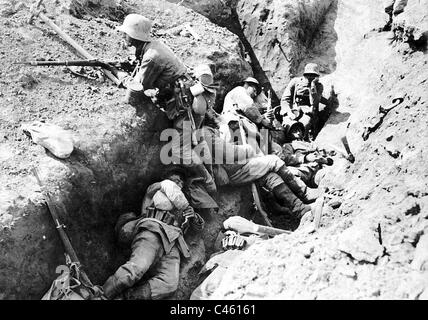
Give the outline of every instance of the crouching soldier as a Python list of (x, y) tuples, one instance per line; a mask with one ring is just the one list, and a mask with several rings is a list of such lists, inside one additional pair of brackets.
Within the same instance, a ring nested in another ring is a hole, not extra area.
[[(197, 174), (203, 178), (206, 190), (211, 193), (216, 193), (216, 186), (211, 174), (204, 165), (202, 160), (195, 155), (191, 148), (196, 142), (192, 137), (183, 151), (183, 143), (179, 143), (183, 140), (183, 120), (192, 122), (191, 135), (197, 128), (192, 126), (199, 120), (196, 116), (193, 122), (189, 117), (195, 110), (188, 112), (193, 100), (191, 91), (194, 81), (189, 74), (187, 68), (183, 63), (166, 44), (151, 37), (152, 21), (144, 16), (137, 14), (130, 14), (125, 17), (122, 25), (116, 29), (124, 33), (125, 41), (129, 47), (135, 47), (135, 53), (137, 65), (131, 76), (121, 80), (127, 88), (126, 101), (138, 109), (150, 100), (167, 115), (168, 119), (173, 121), (173, 128), (179, 132), (180, 139), (174, 139), (174, 154), (183, 154), (187, 157), (181, 160)], [(207, 83), (201, 81), (202, 92), (216, 94), (212, 82)], [(206, 71), (202, 71), (200, 76), (207, 76)], [(215, 97), (209, 97), (213, 102)], [(212, 75), (210, 69), (208, 75)]]
[(123, 299), (161, 299), (169, 296), (176, 291), (179, 278), (180, 252), (185, 258), (190, 257), (189, 250), (183, 238), (183, 234), (190, 226), (198, 230), (203, 228), (203, 219), (195, 213), (182, 192), (185, 173), (179, 168), (174, 167), (165, 174), (165, 180), (149, 185), (144, 198), (142, 208), (142, 214), (138, 217), (131, 212), (120, 216), (115, 229), (122, 244), (131, 243), (131, 256), (127, 262), (118, 268), (116, 272), (106, 280), (103, 286), (104, 296), (111, 300), (124, 292)]

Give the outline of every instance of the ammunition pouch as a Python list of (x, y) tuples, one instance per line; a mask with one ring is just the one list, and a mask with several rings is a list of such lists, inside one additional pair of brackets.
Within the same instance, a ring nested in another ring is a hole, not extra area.
[(148, 207), (147, 209), (148, 213), (147, 214), (147, 218), (152, 218), (173, 226), (179, 226), (177, 221), (176, 216), (169, 211), (163, 210), (158, 209), (154, 207)]
[[(173, 120), (182, 114), (186, 112), (186, 107), (191, 107), (191, 103), (193, 99), (190, 89), (194, 84), (195, 81), (187, 74), (181, 76), (176, 80), (170, 83), (159, 91), (158, 97), (158, 101), (161, 108), (163, 108), (169, 119)], [(189, 106), (183, 105), (184, 99), (183, 94), (180, 88), (180, 80), (184, 83), (186, 94), (189, 99)]]

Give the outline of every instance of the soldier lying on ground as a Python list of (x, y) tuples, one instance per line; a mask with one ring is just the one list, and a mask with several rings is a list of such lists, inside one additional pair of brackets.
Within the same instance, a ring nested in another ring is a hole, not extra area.
[[(127, 45), (135, 47), (135, 54), (138, 63), (130, 78), (122, 80), (128, 89), (127, 94), (131, 104), (141, 104), (146, 93), (165, 113), (173, 122), (173, 126), (182, 138), (183, 132), (182, 124), (184, 120), (190, 121), (186, 108), (190, 108), (193, 99), (190, 90), (194, 83), (182, 61), (162, 42), (152, 39), (150, 35), (152, 25), (152, 21), (139, 14), (129, 14), (125, 18), (122, 26), (116, 28), (124, 33)], [(212, 193), (217, 191), (213, 179), (201, 160), (197, 158), (190, 149), (189, 152), (182, 152), (189, 158), (182, 162), (204, 179), (206, 190)], [(204, 75), (199, 82), (204, 93), (208, 100), (215, 101), (215, 89), (211, 82), (206, 84)], [(183, 147), (181, 143), (173, 143), (174, 154), (179, 154)], [(199, 118), (203, 119), (203, 112)], [(203, 71), (201, 76), (208, 72)], [(146, 101), (150, 101), (146, 95)], [(191, 149), (192, 145), (186, 146)]]
[(131, 245), (132, 251), (131, 256), (127, 262), (118, 268), (116, 272), (106, 280), (103, 286), (104, 296), (109, 299), (113, 299), (122, 293), (124, 299), (163, 299), (176, 291), (179, 278), (180, 252), (186, 258), (190, 256), (189, 250), (183, 238), (183, 233), (185, 233), (189, 225), (198, 230), (203, 228), (203, 219), (193, 211), (182, 191), (185, 174), (181, 168), (174, 167), (166, 172), (164, 180), (153, 184), (148, 187), (142, 205), (142, 211), (140, 216), (130, 213), (119, 216), (115, 229), (121, 244)]
[(304, 129), (303, 125), (298, 122), (294, 122), (289, 128), (288, 132), (286, 133), (290, 142), (283, 145), (276, 154), (284, 161), (288, 168), (292, 173), (303, 181), (309, 186), (313, 187), (317, 187), (325, 174), (325, 165), (329, 166), (333, 164), (333, 160), (327, 156), (325, 150), (319, 150), (314, 142), (310, 143), (310, 142), (303, 141)]
[(292, 79), (286, 88), (281, 99), (281, 116), (283, 116), (283, 124), (286, 128), (288, 122), (295, 120), (303, 124), (305, 131), (304, 138), (305, 140), (314, 139), (320, 129), (318, 125), (318, 119), (320, 116), (319, 104), (321, 103), (328, 106), (329, 102), (323, 95), (323, 86), (319, 81), (319, 69), (317, 64), (310, 63), (305, 66), (303, 77), (297, 77)]

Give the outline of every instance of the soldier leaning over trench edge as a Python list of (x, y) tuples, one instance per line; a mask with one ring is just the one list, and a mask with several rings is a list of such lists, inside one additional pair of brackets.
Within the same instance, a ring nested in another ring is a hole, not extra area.
[(186, 175), (184, 168), (176, 166), (168, 169), (164, 175), (164, 180), (153, 184), (148, 187), (142, 203), (141, 215), (137, 217), (134, 213), (127, 213), (120, 216), (115, 228), (119, 243), (123, 245), (131, 245), (132, 252), (128, 261), (117, 269), (115, 273), (107, 279), (103, 286), (104, 295), (108, 299), (113, 299), (123, 293), (122, 298), (143, 300), (154, 299), (161, 299), (169, 296), (176, 291), (179, 279), (180, 253), (187, 258), (191, 255), (183, 237), (190, 226), (195, 230), (203, 230), (204, 220), (191, 207), (182, 191)]
[[(183, 93), (182, 86), (184, 86), (185, 96), (190, 100), (194, 100), (190, 88), (194, 85), (194, 81), (189, 75), (186, 67), (173, 52), (173, 51), (162, 42), (152, 39), (150, 35), (152, 25), (152, 21), (139, 14), (130, 14), (125, 17), (122, 25), (116, 28), (123, 32), (128, 46), (132, 46), (136, 48), (135, 55), (137, 59), (138, 63), (131, 76), (127, 79), (123, 79), (123, 83), (127, 88), (127, 96), (130, 104), (137, 104), (136, 107), (140, 107), (146, 94), (165, 112), (169, 119), (173, 121), (173, 128), (179, 132), (181, 142), (183, 135), (182, 120), (190, 120), (187, 111), (183, 109), (179, 102), (185, 100)], [(191, 151), (181, 153), (190, 158), (182, 163), (187, 166), (198, 176), (203, 178), (206, 190), (211, 193), (216, 193), (216, 188), (213, 177), (204, 165), (202, 160)], [(205, 91), (215, 94), (215, 89), (210, 82), (209, 84), (202, 86)], [(173, 146), (173, 153), (179, 154), (184, 145), (175, 143)]]

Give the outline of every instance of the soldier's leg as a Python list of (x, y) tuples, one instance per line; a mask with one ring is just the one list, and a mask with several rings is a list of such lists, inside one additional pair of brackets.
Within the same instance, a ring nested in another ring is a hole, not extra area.
[(104, 293), (107, 298), (110, 299), (114, 298), (124, 290), (131, 287), (139, 280), (140, 280), (150, 267), (157, 262), (164, 253), (162, 242), (158, 235), (148, 230), (144, 230), (136, 235), (132, 245), (132, 253), (130, 259), (126, 263), (119, 267), (115, 273), (107, 279), (103, 286)]
[(178, 287), (179, 277), (180, 257), (180, 253), (178, 247), (174, 246), (169, 253), (164, 255), (159, 261), (155, 268), (156, 275), (149, 279), (148, 282), (150, 286), (151, 292), (151, 298), (155, 300), (162, 299), (167, 297), (171, 295), (176, 291)]
[(278, 174), (271, 172), (259, 179), (259, 183), (268, 190), (272, 192), (278, 200), (282, 206), (288, 208), (293, 215), (300, 218), (307, 212), (311, 210), (311, 206), (303, 203), (291, 190), (284, 182), (283, 180)]
[(303, 202), (308, 203), (315, 201), (321, 194), (321, 190), (310, 188), (306, 185), (304, 181), (298, 177), (296, 177), (290, 169), (291, 168), (284, 165), (276, 172), (284, 181), (287, 185)]
[(185, 191), (186, 194), (189, 198), (190, 205), (195, 209), (199, 209), (200, 208), (204, 209), (211, 208), (218, 208), (218, 206), (214, 199), (209, 195), (205, 188), (204, 183), (195, 179), (190, 178), (187, 182), (187, 185)]
[(305, 129), (304, 137), (305, 138), (303, 139), (308, 141), (308, 139), (311, 133), (312, 129), (312, 121), (311, 117), (307, 114), (303, 114), (301, 118), (297, 121), (301, 123), (302, 123)]
[(191, 138), (185, 133), (178, 130), (179, 134), (176, 135), (171, 142), (172, 158), (173, 163), (180, 164), (189, 169), (202, 181), (204, 181), (206, 189), (210, 193), (214, 193), (217, 191), (213, 176), (208, 170), (204, 164), (204, 159), (208, 164), (209, 169), (212, 161), (211, 158), (210, 151), (206, 142), (202, 142), (193, 149), (191, 143)]
[(176, 291), (178, 284), (179, 274), (180, 256), (178, 248), (174, 246), (170, 253), (164, 255), (160, 258), (158, 263), (151, 268), (147, 275), (149, 278), (144, 279), (124, 293), (124, 297), (128, 300), (148, 300), (152, 299), (155, 300), (164, 298), (169, 296)]
[(265, 175), (270, 172), (275, 172), (285, 165), (284, 161), (281, 160), (278, 156), (274, 155), (266, 155), (264, 156), (256, 157), (249, 159), (247, 163), (235, 173), (229, 177), (231, 184), (237, 185), (249, 183), (261, 178)]

